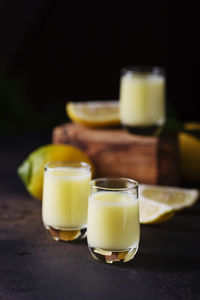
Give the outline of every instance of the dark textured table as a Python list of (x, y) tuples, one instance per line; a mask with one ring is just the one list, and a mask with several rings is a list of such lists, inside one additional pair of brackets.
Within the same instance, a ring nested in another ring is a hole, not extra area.
[(33, 199), (28, 195), (16, 174), (16, 168), (27, 155), (31, 151), (40, 145), (50, 142), (50, 135), (27, 135), (27, 136), (3, 138), (0, 153), (0, 249), (0, 299), (23, 299), (137, 299), (162, 299), (166, 300), (181, 299), (200, 299), (200, 203), (196, 204), (191, 208), (176, 214), (174, 218), (162, 225), (148, 226), (141, 226), (141, 241), (138, 253), (132, 262), (123, 266), (105, 265), (94, 260), (88, 251), (86, 241), (71, 243), (56, 242), (50, 239), (43, 227), (41, 219), (41, 203)]

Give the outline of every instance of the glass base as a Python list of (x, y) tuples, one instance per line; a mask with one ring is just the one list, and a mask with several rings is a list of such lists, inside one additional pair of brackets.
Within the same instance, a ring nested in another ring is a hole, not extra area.
[(124, 128), (129, 132), (133, 134), (140, 135), (152, 136), (156, 135), (156, 134), (158, 130), (161, 126), (160, 125), (144, 126), (132, 126), (124, 125)]
[(58, 241), (62, 241), (66, 242), (76, 240), (84, 239), (86, 236), (87, 232), (87, 228), (85, 228), (77, 230), (66, 230), (56, 229), (50, 226), (46, 225), (44, 225), (47, 230), (49, 234), (54, 240)]
[(136, 253), (137, 253), (138, 247), (132, 248), (127, 249), (129, 250), (115, 251), (111, 251), (103, 249), (91, 247), (89, 245), (89, 249), (93, 258), (97, 260), (105, 263), (112, 264), (124, 263), (128, 262), (133, 259)]

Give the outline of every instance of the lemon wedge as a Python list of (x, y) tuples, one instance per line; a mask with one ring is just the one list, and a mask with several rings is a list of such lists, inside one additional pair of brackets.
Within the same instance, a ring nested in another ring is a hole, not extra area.
[(165, 186), (151, 185), (145, 184), (141, 184), (139, 188), (140, 197), (143, 197), (151, 200), (157, 203), (158, 204), (163, 204), (167, 205), (176, 211), (184, 208), (192, 206), (198, 199), (199, 195), (199, 193), (197, 189), (188, 189), (175, 187)]
[(66, 105), (66, 111), (69, 117), (73, 122), (78, 123), (92, 127), (103, 127), (114, 126), (120, 124), (119, 113), (119, 102), (117, 101), (91, 101), (87, 102), (68, 102)]
[(161, 223), (166, 221), (171, 218), (174, 214), (174, 212), (173, 208), (165, 204), (159, 203), (143, 197), (140, 197), (139, 200), (140, 221), (141, 224), (152, 224)]

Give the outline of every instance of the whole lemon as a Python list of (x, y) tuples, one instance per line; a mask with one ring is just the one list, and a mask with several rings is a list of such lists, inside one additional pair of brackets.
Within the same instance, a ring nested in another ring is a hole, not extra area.
[(44, 165), (49, 162), (58, 161), (80, 161), (89, 163), (94, 171), (94, 168), (92, 163), (88, 156), (82, 151), (78, 148), (70, 145), (60, 144), (51, 144), (49, 145), (45, 145), (38, 148), (30, 154), (18, 168), (17, 170), (18, 174), (25, 185), (26, 188), (31, 195), (37, 199), (42, 200), (43, 183), (43, 179)]

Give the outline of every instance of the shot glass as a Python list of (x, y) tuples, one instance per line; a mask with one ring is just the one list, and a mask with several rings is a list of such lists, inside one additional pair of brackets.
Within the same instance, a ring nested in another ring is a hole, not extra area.
[(42, 216), (44, 226), (55, 241), (70, 241), (86, 237), (87, 216), (89, 189), (89, 183), (91, 179), (91, 168), (87, 163), (81, 162), (52, 162), (45, 165), (44, 176), (43, 198), (42, 205)]
[(122, 69), (121, 73), (120, 88), (120, 119), (123, 126), (130, 132), (135, 134), (146, 135), (154, 135), (157, 129), (162, 126), (165, 122), (165, 72), (163, 68), (157, 67), (127, 67)]
[(103, 178), (95, 179), (90, 182), (90, 193), (88, 211), (88, 219), (87, 236), (88, 246), (92, 256), (97, 260), (110, 264), (122, 262), (123, 263), (130, 261), (135, 255), (138, 249), (140, 233), (139, 213), (138, 192), (138, 183), (132, 179), (124, 178), (111, 178)]

